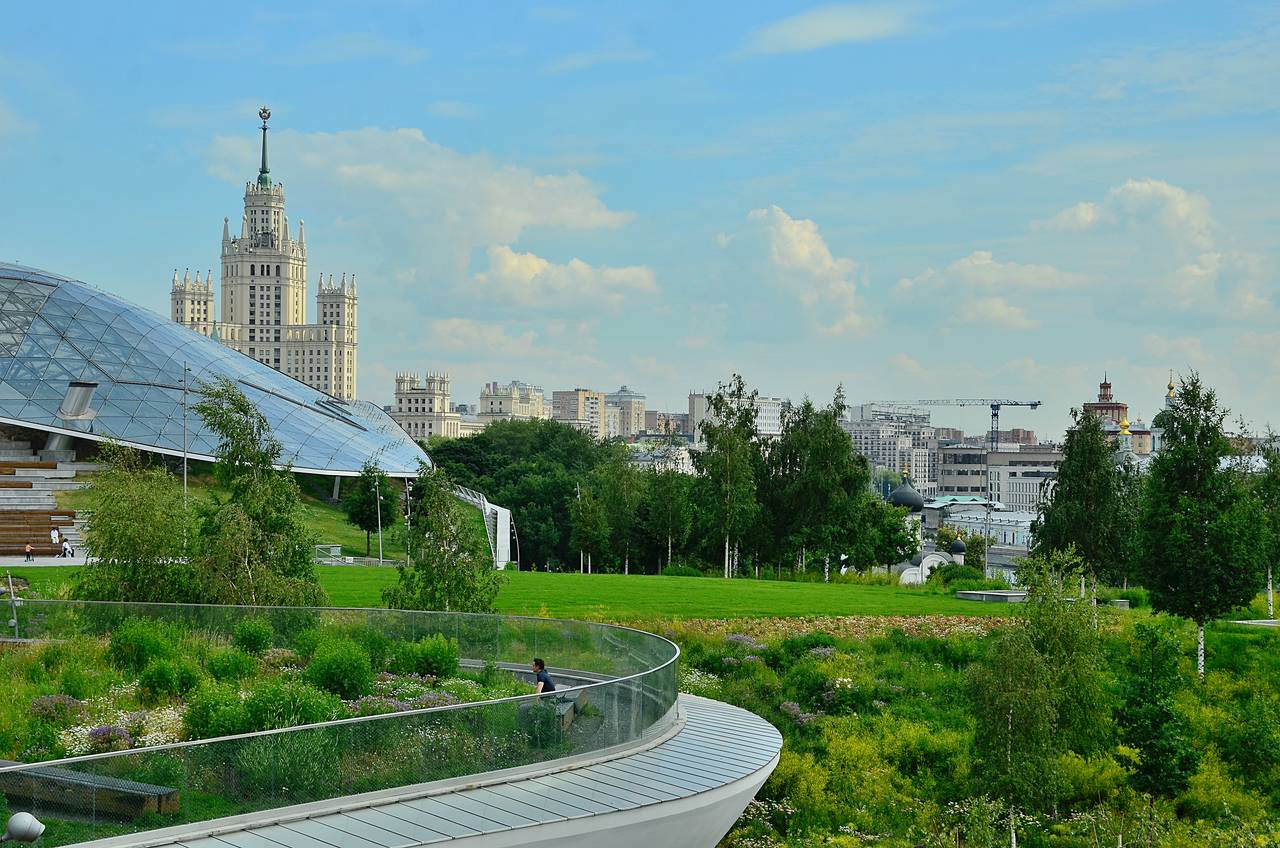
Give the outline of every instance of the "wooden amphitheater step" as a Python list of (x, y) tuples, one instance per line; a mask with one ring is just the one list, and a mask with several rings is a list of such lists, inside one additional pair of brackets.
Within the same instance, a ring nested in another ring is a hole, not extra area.
[(5, 489), (32, 489), (33, 485), (31, 481), (5, 480), (0, 480), (0, 488)]
[(32, 469), (36, 468), (43, 469), (57, 469), (58, 463), (53, 461), (6, 459), (0, 459), (0, 469)]

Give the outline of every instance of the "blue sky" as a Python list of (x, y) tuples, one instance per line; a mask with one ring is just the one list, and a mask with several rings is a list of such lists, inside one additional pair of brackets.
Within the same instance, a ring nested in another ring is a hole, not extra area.
[[(274, 3), (263, 7), (75, 4), (7, 9), (0, 67), (0, 257), (82, 278), (164, 313), (171, 270), (215, 267), (223, 215), (238, 218), (243, 184), (257, 172), (256, 106), (272, 105), (271, 175), (285, 184), (291, 221), (306, 219), (311, 274), (356, 272), (361, 286), (361, 395), (386, 403), (395, 371), (451, 371), (456, 401), (474, 401), (483, 381), (521, 379), (552, 388), (640, 388), (654, 408), (683, 408), (687, 390), (711, 387), (737, 369), (764, 394), (827, 399), (839, 381), (851, 400), (995, 396), (1044, 400), (1043, 409), (1007, 414), (1006, 423), (1057, 436), (1105, 370), (1137, 416), (1157, 412), (1169, 370), (1198, 369), (1257, 429), (1280, 420), (1280, 327), (1276, 307), (1280, 238), (1280, 14), (1273, 4), (1114, 2), (1071, 3), (671, 4)], [(935, 421), (982, 429), (981, 410), (935, 414)]]

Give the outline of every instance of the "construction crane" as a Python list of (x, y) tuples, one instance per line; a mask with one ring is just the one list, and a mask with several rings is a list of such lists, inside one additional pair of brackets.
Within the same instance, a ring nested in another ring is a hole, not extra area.
[(997, 451), (999, 444), (999, 417), (1001, 408), (1006, 406), (1015, 407), (1025, 407), (1035, 410), (1043, 403), (1039, 401), (1024, 401), (1005, 399), (973, 398), (965, 399), (929, 399), (913, 401), (869, 402), (872, 404), (895, 407), (901, 410), (924, 406), (988, 406), (991, 413), (991, 425), (990, 442), (992, 451)]

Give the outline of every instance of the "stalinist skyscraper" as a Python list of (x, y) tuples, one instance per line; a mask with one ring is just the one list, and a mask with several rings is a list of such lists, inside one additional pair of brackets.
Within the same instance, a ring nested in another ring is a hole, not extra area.
[(316, 297), (318, 323), (306, 323), (307, 249), (303, 220), (298, 221), (296, 240), (291, 237), (283, 183), (273, 183), (268, 165), (267, 142), (269, 108), (260, 109), (262, 140), (261, 163), (257, 180), (246, 184), (243, 213), (237, 237), (232, 237), (229, 219), (223, 218), (220, 272), (221, 305), (220, 318), (214, 318), (212, 271), (202, 281), (198, 270), (193, 282), (188, 272), (180, 279), (175, 268), (171, 290), (171, 318), (316, 389), (341, 399), (356, 398), (357, 334), (357, 295), (355, 275), (319, 275)]

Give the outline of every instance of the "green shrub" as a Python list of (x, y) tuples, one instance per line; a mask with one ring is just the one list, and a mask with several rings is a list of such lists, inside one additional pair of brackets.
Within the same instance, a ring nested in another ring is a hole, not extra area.
[(674, 563), (664, 567), (661, 572), (662, 576), (675, 577), (701, 577), (702, 573), (697, 569), (688, 565), (678, 563)]
[(248, 730), (257, 731), (325, 722), (343, 717), (346, 711), (340, 699), (333, 695), (301, 681), (268, 681), (255, 688), (244, 701), (245, 718)]
[(368, 655), (353, 641), (342, 641), (322, 644), (305, 672), (305, 679), (314, 686), (331, 692), (346, 700), (353, 700), (369, 693), (373, 682), (373, 672)]
[(175, 697), (190, 691), (198, 684), (200, 677), (199, 671), (189, 661), (181, 660), (156, 659), (151, 661), (139, 676), (139, 687), (145, 700), (153, 703), (164, 698)]
[(241, 620), (235, 625), (233, 640), (235, 645), (247, 654), (258, 655), (271, 646), (274, 636), (274, 630), (269, 621), (260, 617), (250, 617)]
[(308, 628), (297, 633), (293, 639), (293, 649), (298, 656), (304, 660), (310, 660), (315, 654), (324, 637), (321, 631), (316, 628)]
[(60, 680), (60, 691), (79, 700), (87, 700), (103, 693), (107, 686), (100, 676), (92, 674), (84, 668), (79, 666), (69, 666), (63, 670)]
[(206, 659), (206, 665), (209, 672), (214, 678), (220, 681), (240, 680), (251, 676), (256, 668), (255, 658), (237, 647), (211, 652)]
[(941, 566), (933, 570), (928, 579), (930, 583), (935, 583), (947, 586), (957, 581), (980, 581), (986, 579), (983, 570), (974, 566), (953, 562)]
[(554, 745), (561, 739), (561, 724), (554, 702), (539, 700), (529, 702), (520, 704), (518, 710), (518, 721), (520, 729), (528, 735), (530, 745), (536, 749), (543, 749)]
[(374, 670), (379, 671), (386, 667), (392, 644), (392, 640), (380, 631), (369, 627), (362, 627), (351, 634), (351, 638), (365, 651)]
[(139, 618), (128, 618), (112, 632), (107, 655), (112, 664), (119, 668), (137, 673), (141, 672), (152, 660), (175, 658), (182, 633), (181, 629), (172, 624)]
[(338, 743), (330, 731), (313, 730), (279, 734), (251, 740), (236, 754), (235, 763), (239, 788), (246, 798), (257, 799), (266, 796), (299, 802), (325, 799), (340, 794), (339, 786), (341, 774)]
[(235, 688), (221, 683), (205, 682), (189, 696), (183, 718), (184, 729), (188, 738), (210, 738), (245, 733), (248, 729), (247, 712), (239, 693)]
[(459, 649), (456, 641), (441, 634), (435, 634), (415, 642), (399, 642), (392, 647), (390, 665), (390, 670), (397, 674), (418, 674), (442, 679), (455, 676), (459, 666)]

